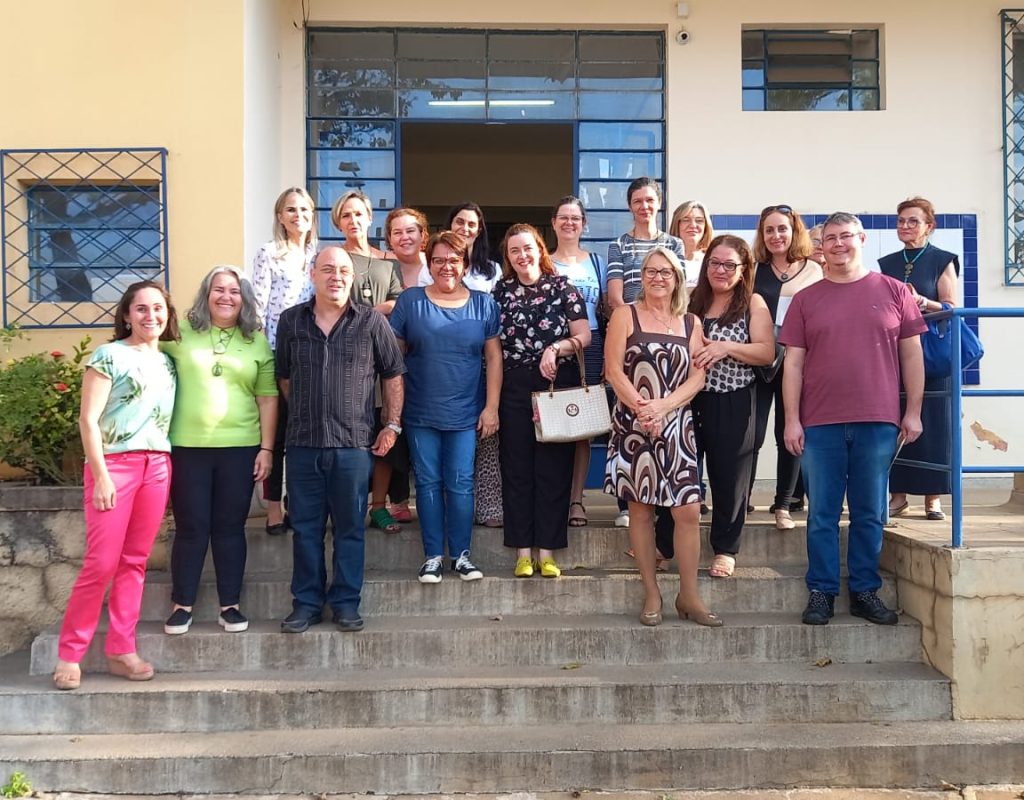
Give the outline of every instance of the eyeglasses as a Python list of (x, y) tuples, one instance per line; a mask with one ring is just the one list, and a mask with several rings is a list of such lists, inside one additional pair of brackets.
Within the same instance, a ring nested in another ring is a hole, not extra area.
[(584, 219), (582, 216), (574, 215), (557, 215), (555, 218), (556, 221), (560, 223), (569, 223), (578, 224), (582, 223)]
[(860, 236), (860, 232), (845, 232), (841, 234), (831, 234), (824, 237), (823, 242), (824, 245), (828, 246), (838, 243), (847, 244), (856, 237)]
[(732, 274), (742, 265), (738, 263), (729, 261), (720, 261), (716, 259), (708, 259), (708, 270), (720, 270)]
[(456, 256), (450, 256), (446, 258), (438, 257), (433, 257), (430, 259), (431, 265), (437, 268), (441, 268), (447, 265), (455, 267), (459, 266), (463, 264), (463, 258)]
[(785, 214), (792, 214), (793, 210), (790, 206), (782, 204), (784, 205), (777, 205), (765, 207), (760, 214), (762, 218), (772, 213), (777, 212)]
[(672, 268), (661, 268), (647, 267), (642, 270), (644, 277), (649, 279), (660, 278), (664, 280), (667, 280), (675, 276), (675, 270)]
[(898, 217), (896, 223), (896, 227), (904, 227), (917, 228), (925, 221), (915, 217), (906, 218), (902, 217)]

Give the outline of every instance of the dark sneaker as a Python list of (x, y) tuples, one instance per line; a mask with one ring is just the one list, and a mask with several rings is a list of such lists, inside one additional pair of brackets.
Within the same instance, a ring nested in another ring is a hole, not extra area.
[(182, 608), (177, 608), (166, 621), (164, 627), (165, 633), (171, 635), (178, 635), (186, 633), (189, 629), (193, 621), (193, 616), (191, 612)]
[(807, 605), (802, 616), (802, 623), (810, 625), (827, 625), (834, 614), (834, 596), (818, 591), (811, 591)]
[(426, 560), (419, 571), (418, 576), (419, 583), (430, 584), (440, 583), (443, 576), (443, 556), (434, 556)]
[(281, 631), (289, 633), (300, 633), (306, 631), (309, 627), (322, 623), (322, 615), (319, 613), (314, 613), (304, 610), (295, 610), (281, 622)]
[(482, 572), (471, 562), (468, 550), (462, 552), (457, 559), (452, 560), (451, 565), (452, 570), (459, 574), (460, 578), (464, 581), (469, 581), (478, 580), (483, 577)]
[(249, 623), (247, 618), (240, 612), (238, 608), (231, 607), (220, 612), (218, 623), (226, 632), (241, 632), (247, 630)]
[(854, 616), (861, 617), (875, 624), (884, 625), (894, 625), (898, 623), (898, 616), (896, 612), (886, 607), (874, 591), (851, 593), (850, 598), (850, 613)]
[(364, 622), (356, 609), (344, 609), (334, 613), (334, 621), (338, 629), (343, 632), (354, 632), (361, 631), (364, 627)]

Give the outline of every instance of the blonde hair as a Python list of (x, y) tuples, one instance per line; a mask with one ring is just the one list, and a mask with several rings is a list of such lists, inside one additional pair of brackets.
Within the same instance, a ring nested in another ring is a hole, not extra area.
[(682, 218), (693, 209), (697, 209), (705, 216), (705, 228), (702, 236), (695, 246), (695, 251), (706, 252), (711, 241), (715, 236), (710, 214), (707, 210), (705, 205), (695, 200), (688, 200), (679, 205), (674, 212), (668, 229), (668, 233), (678, 238), (682, 238), (677, 231)]
[(651, 250), (644, 259), (641, 268), (641, 287), (637, 297), (638, 301), (645, 299), (645, 292), (643, 284), (643, 271), (654, 255), (660, 255), (668, 261), (675, 271), (675, 283), (670, 301), (670, 312), (672, 316), (677, 317), (681, 315), (686, 311), (688, 304), (688, 294), (684, 269), (677, 255), (671, 250), (663, 246), (658, 246)]
[(315, 250), (318, 244), (316, 209), (314, 201), (305, 188), (294, 186), (286, 189), (279, 195), (274, 206), (273, 231), (273, 238), (276, 248), (276, 254), (279, 258), (288, 252), (288, 241), (287, 232), (279, 218), (285, 206), (290, 195), (295, 194), (308, 204), (311, 211), (312, 220), (310, 229), (307, 233), (302, 246), (304, 250), (311, 248)]

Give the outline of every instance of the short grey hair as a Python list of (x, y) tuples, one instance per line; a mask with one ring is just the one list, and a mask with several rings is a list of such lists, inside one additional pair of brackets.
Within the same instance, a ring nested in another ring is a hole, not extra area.
[(854, 214), (846, 212), (835, 212), (827, 217), (822, 226), (822, 233), (824, 229), (832, 225), (855, 225), (859, 232), (864, 232), (864, 227), (859, 217)]
[(254, 334), (262, 329), (262, 322), (257, 312), (256, 298), (250, 282), (237, 267), (230, 265), (217, 265), (203, 278), (191, 308), (187, 314), (187, 318), (195, 331), (202, 332), (210, 329), (212, 325), (208, 302), (213, 280), (219, 274), (231, 274), (237, 281), (240, 288), (242, 304), (237, 324), (244, 338), (251, 341)]

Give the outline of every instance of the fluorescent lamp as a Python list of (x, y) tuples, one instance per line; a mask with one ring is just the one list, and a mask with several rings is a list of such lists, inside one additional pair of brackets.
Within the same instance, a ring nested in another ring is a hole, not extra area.
[(509, 99), (505, 100), (436, 100), (428, 101), (428, 105), (434, 107), (482, 107), (486, 105), (497, 107), (545, 107), (554, 105), (556, 101), (548, 99), (528, 99), (518, 100)]

